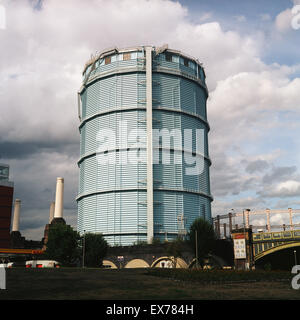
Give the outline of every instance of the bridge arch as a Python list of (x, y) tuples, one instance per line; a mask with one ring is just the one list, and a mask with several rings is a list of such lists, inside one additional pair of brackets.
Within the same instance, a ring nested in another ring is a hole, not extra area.
[(106, 266), (112, 269), (117, 269), (117, 266), (112, 261), (108, 260), (103, 260), (103, 263), (102, 263), (104, 267)]
[[(166, 256), (162, 256), (154, 261), (151, 266), (151, 268), (160, 268), (158, 267), (165, 268), (173, 268), (173, 264), (174, 258), (172, 257)], [(184, 259), (178, 257), (176, 263), (176, 268), (188, 268), (188, 264), (186, 263)]]
[(257, 261), (262, 258), (268, 255), (278, 251), (290, 248), (296, 247), (300, 247), (300, 242), (289, 242), (291, 243), (282, 244), (271, 248), (261, 252), (255, 256), (254, 255), (254, 260)]
[(148, 263), (145, 260), (141, 259), (133, 259), (129, 261), (125, 266), (125, 268), (148, 268), (150, 267)]

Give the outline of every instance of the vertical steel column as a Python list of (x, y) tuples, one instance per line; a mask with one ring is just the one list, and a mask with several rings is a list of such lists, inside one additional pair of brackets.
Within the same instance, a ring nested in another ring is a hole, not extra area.
[(152, 47), (147, 45), (146, 50), (146, 117), (147, 125), (146, 123), (147, 131), (147, 241), (149, 245), (152, 242), (154, 234), (153, 225), (154, 225), (153, 220), (153, 154), (152, 131)]
[(217, 238), (220, 239), (221, 232), (220, 231), (220, 217), (221, 216), (217, 215)]
[(233, 213), (229, 212), (229, 233), (231, 237), (232, 229), (232, 214)]
[(267, 231), (270, 232), (271, 232), (270, 217), (270, 209), (266, 209), (267, 219)]
[(245, 211), (246, 221), (246, 228), (249, 228), (249, 216), (250, 210), (246, 209)]
[(82, 118), (81, 107), (81, 99), (80, 92), (77, 93), (78, 108), (78, 117), (81, 123)]
[(288, 208), (289, 214), (290, 228), (290, 230), (293, 230), (293, 226), (292, 215), (293, 215), (292, 210), (291, 208)]

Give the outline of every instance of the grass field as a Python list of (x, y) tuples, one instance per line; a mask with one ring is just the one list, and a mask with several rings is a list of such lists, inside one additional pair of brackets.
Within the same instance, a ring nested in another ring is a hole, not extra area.
[(215, 273), (199, 270), (198, 275), (188, 276), (185, 270), (177, 270), (141, 269), (127, 269), (117, 270), (95, 269), (64, 268), (56, 269), (30, 269), (16, 268), (6, 270), (6, 290), (0, 290), (0, 299), (20, 300), (31, 299), (47, 300), (51, 299), (64, 300), (82, 299), (99, 300), (192, 300), (255, 299), (277, 299), (281, 300), (300, 299), (300, 290), (294, 290), (291, 286), (292, 274), (287, 272), (268, 272), (268, 276), (260, 272), (248, 274), (242, 273), (236, 274), (232, 271)]

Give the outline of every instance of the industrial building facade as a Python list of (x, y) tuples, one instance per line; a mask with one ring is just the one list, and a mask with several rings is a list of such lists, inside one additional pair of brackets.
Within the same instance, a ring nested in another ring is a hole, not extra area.
[[(111, 245), (129, 245), (142, 241), (151, 242), (153, 238), (164, 240), (173, 239), (187, 231), (194, 220), (201, 216), (211, 220), (211, 202), (209, 170), (208, 137), (209, 125), (207, 121), (206, 104), (208, 93), (205, 82), (205, 75), (202, 65), (195, 59), (175, 50), (171, 50), (166, 47), (141, 46), (133, 48), (121, 49), (116, 48), (104, 51), (94, 57), (86, 64), (83, 74), (83, 84), (78, 95), (78, 101), (80, 124), (80, 157), (78, 164), (80, 169), (78, 203), (78, 232), (102, 233)], [(192, 171), (197, 165), (201, 170)]]
[(11, 217), (13, 198), (14, 187), (13, 182), (9, 182), (9, 166), (4, 164), (0, 164), (0, 248), (10, 248), (10, 235)]

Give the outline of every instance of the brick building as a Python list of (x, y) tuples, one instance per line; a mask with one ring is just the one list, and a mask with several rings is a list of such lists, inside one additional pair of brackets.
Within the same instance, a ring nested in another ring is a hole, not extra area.
[(10, 233), (11, 217), (13, 200), (13, 196), (14, 188), (13, 183), (9, 181), (9, 166), (4, 164), (0, 164), (0, 248), (10, 248)]

